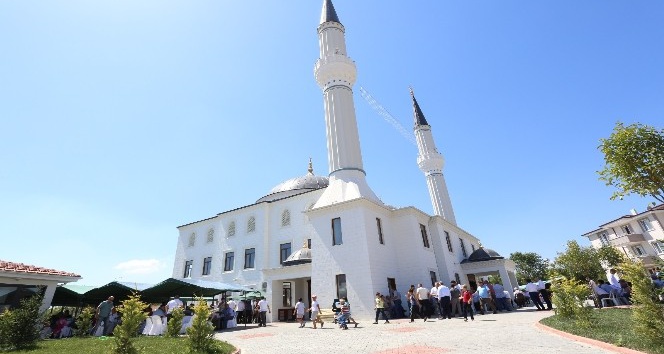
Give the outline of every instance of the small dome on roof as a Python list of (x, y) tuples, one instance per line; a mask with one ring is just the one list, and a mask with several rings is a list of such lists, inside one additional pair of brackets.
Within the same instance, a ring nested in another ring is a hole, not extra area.
[(310, 159), (309, 164), (308, 173), (303, 176), (290, 179), (283, 182), (272, 188), (268, 194), (257, 201), (257, 203), (274, 200), (309, 191), (328, 187), (329, 181), (328, 177), (314, 175), (311, 159)]
[(470, 255), (466, 260), (462, 261), (462, 263), (475, 262), (485, 261), (499, 259), (505, 259), (495, 251), (484, 247), (480, 247), (480, 248), (476, 250), (472, 253)]

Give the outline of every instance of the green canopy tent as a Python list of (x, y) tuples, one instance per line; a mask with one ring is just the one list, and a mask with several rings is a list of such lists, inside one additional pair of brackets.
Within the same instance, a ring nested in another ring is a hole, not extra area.
[(105, 285), (95, 288), (84, 293), (83, 295), (85, 303), (90, 303), (95, 305), (100, 302), (105, 300), (110, 296), (114, 296), (116, 305), (117, 304), (127, 299), (133, 292), (140, 292), (152, 285), (148, 284), (129, 282), (120, 282), (114, 281)]
[(238, 285), (234, 285), (226, 283), (189, 279), (180, 279), (170, 278), (140, 292), (144, 301), (155, 302), (164, 302), (176, 295), (183, 297), (194, 297), (198, 296), (207, 297), (211, 297), (226, 292), (250, 291), (251, 290)]
[(87, 304), (84, 300), (84, 294), (87, 292), (97, 287), (91, 286), (71, 284), (64, 284), (66, 285), (61, 285), (56, 288), (53, 298), (51, 302), (51, 306), (65, 306), (78, 307)]

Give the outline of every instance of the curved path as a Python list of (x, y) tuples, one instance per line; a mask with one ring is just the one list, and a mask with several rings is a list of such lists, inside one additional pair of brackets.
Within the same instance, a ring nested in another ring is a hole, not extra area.
[(572, 353), (576, 354), (597, 353), (616, 353), (612, 348), (602, 348), (557, 335), (549, 331), (542, 330), (535, 325), (539, 320), (554, 313), (547, 311), (540, 312), (529, 309), (523, 309), (513, 312), (475, 316), (475, 321), (464, 322), (462, 318), (447, 320), (430, 320), (424, 323), (421, 319), (411, 324), (408, 319), (394, 320), (389, 324), (372, 324), (372, 320), (359, 321), (359, 327), (342, 330), (330, 323), (325, 323), (325, 327), (314, 330), (308, 321), (306, 328), (298, 328), (298, 323), (270, 323), (266, 328), (259, 328), (255, 325), (218, 332), (214, 338), (229, 342), (241, 350), (241, 354), (294, 353), (338, 354), (343, 353), (369, 353), (373, 354), (404, 353), (432, 354), (443, 353), (558, 353)]

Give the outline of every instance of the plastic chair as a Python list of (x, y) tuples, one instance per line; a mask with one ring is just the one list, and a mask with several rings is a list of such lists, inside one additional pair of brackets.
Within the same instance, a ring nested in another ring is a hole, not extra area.
[(153, 336), (157, 336), (163, 334), (163, 325), (161, 317), (157, 315), (152, 315), (154, 316), (151, 316), (152, 321), (152, 325), (150, 330), (147, 335)]

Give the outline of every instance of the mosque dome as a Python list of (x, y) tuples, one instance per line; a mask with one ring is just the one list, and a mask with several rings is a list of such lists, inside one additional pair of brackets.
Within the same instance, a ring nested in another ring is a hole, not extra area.
[(267, 195), (257, 200), (257, 203), (268, 201), (272, 201), (298, 194), (327, 187), (329, 183), (328, 177), (314, 175), (311, 158), (309, 162), (308, 172), (306, 175), (290, 179), (280, 183), (269, 191)]
[(460, 263), (465, 263), (478, 262), (492, 260), (501, 259), (505, 259), (495, 251), (491, 249), (480, 247), (480, 248), (471, 253), (469, 257)]

